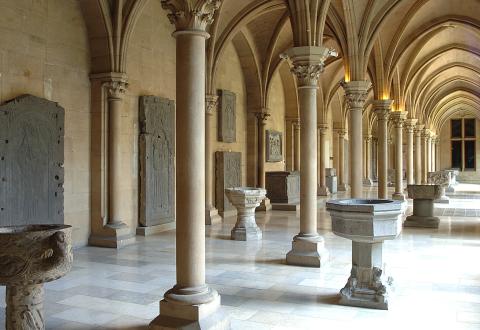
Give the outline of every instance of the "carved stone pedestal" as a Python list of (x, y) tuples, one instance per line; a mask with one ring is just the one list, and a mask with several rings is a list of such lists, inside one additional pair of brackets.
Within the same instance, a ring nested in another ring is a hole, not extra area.
[(71, 227), (63, 225), (35, 225), (29, 226), (0, 227), (0, 285), (6, 285), (6, 330), (45, 330), (45, 320), (43, 308), (44, 292), (43, 283), (55, 280), (63, 276), (70, 271), (73, 259), (71, 240)]
[(347, 184), (345, 183), (339, 183), (338, 186), (338, 191), (348, 191), (348, 187), (349, 188)]
[(292, 250), (287, 253), (286, 259), (286, 263), (290, 265), (313, 267), (319, 268), (323, 264), (327, 262), (329, 257), (327, 249), (326, 249), (323, 237), (319, 235), (313, 236), (303, 236), (299, 234), (293, 238), (292, 245)]
[(207, 207), (206, 209), (205, 224), (207, 225), (211, 225), (218, 224), (222, 222), (222, 217), (218, 214), (218, 210), (214, 207)]
[(407, 185), (408, 197), (413, 199), (413, 214), (407, 217), (403, 225), (405, 227), (435, 228), (439, 228), (439, 218), (434, 216), (434, 200), (435, 200), (441, 197), (441, 187), (438, 185)]
[(262, 200), (265, 198), (266, 190), (262, 188), (256, 188), (240, 187), (238, 188), (229, 188), (225, 189), (225, 193), (229, 200), (237, 209), (238, 214), (237, 217), (237, 221), (231, 232), (231, 239), (236, 240), (244, 241), (251, 240), (258, 240), (262, 238), (262, 233), (255, 220), (255, 208), (259, 206)]
[(438, 171), (436, 172), (429, 172), (428, 175), (428, 183), (431, 184), (435, 184), (440, 186), (441, 194), (440, 198), (436, 199), (433, 203), (442, 203), (449, 204), (450, 200), (446, 195), (446, 190), (449, 185), (450, 185), (451, 181), (451, 173), (447, 171)]
[(373, 200), (347, 199), (345, 200), (336, 200), (325, 203), (332, 219), (332, 230), (337, 235), (352, 240), (352, 268), (350, 276), (346, 285), (340, 292), (340, 304), (354, 306), (388, 310), (388, 295), (392, 280), (386, 279), (383, 273), (382, 249), (383, 241), (389, 239), (393, 239), (399, 235), (401, 231), (402, 202), (390, 200)]

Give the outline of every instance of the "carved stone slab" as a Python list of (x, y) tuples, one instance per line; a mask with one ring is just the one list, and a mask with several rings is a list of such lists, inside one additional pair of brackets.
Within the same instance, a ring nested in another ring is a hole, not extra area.
[(294, 204), (300, 202), (300, 175), (298, 171), (294, 171), (290, 172), (286, 171), (276, 171), (274, 172), (266, 172), (266, 182), (267, 196), (272, 203), (283, 203)]
[(219, 90), (219, 102), (218, 125), (218, 140), (222, 142), (232, 143), (236, 141), (236, 96), (233, 92), (226, 90)]
[(219, 212), (223, 216), (235, 215), (235, 209), (228, 199), (225, 194), (225, 189), (228, 188), (240, 187), (242, 183), (241, 162), (241, 152), (230, 152), (216, 151), (216, 206)]
[(140, 172), (140, 184), (139, 221), (141, 226), (151, 226), (163, 224), (174, 221), (175, 217), (175, 172), (174, 168), (175, 156), (175, 106), (174, 101), (154, 96), (141, 96), (139, 102), (140, 137), (139, 142)]
[(280, 162), (283, 160), (283, 156), (282, 149), (283, 151), (282, 138), (282, 133), (277, 131), (271, 130), (266, 130), (266, 162)]
[(30, 95), (23, 95), (12, 100), (0, 107), (0, 226), (4, 226), (48, 223), (55, 224), (64, 224), (64, 198), (63, 194), (64, 172), (64, 109), (54, 102)]

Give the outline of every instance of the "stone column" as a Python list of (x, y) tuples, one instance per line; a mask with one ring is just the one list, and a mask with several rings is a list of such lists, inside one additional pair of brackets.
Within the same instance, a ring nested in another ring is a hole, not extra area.
[(105, 188), (104, 202), (105, 204), (103, 217), (105, 222), (101, 232), (97, 232), (93, 230), (89, 240), (90, 245), (105, 247), (118, 248), (131, 244), (135, 242), (135, 237), (132, 231), (123, 221), (122, 209), (124, 202), (124, 197), (122, 194), (122, 184), (125, 180), (122, 168), (122, 163), (129, 160), (123, 159), (122, 128), (122, 117), (123, 101), (124, 95), (128, 86), (127, 80), (125, 75), (121, 73), (111, 73), (103, 75), (94, 75), (91, 79), (99, 79), (103, 81), (102, 85), (106, 92), (107, 100), (107, 107), (104, 111), (105, 117), (106, 128), (103, 133), (105, 137), (106, 146), (103, 160), (105, 165)]
[(416, 119), (407, 119), (405, 122), (405, 130), (407, 134), (407, 170), (406, 168), (407, 176), (407, 184), (414, 184), (414, 136), (413, 136), (415, 125), (417, 121)]
[(367, 134), (364, 138), (365, 152), (364, 151), (365, 159), (365, 173), (363, 183), (367, 186), (372, 186), (373, 183), (371, 177), (371, 164), (372, 146), (371, 141), (372, 143), (372, 136)]
[(300, 122), (296, 122), (292, 125), (294, 125), (294, 170), (296, 171), (300, 171)]
[(350, 157), (349, 161), (350, 173), (351, 197), (354, 198), (361, 198), (363, 194), (363, 177), (362, 173), (363, 169), (362, 162), (362, 142), (363, 136), (362, 113), (366, 99), (368, 95), (368, 90), (371, 84), (367, 81), (353, 81), (346, 83), (342, 83), (342, 87), (344, 88), (350, 115), (350, 147), (349, 145)]
[(213, 21), (214, 13), (220, 5), (220, 1), (199, 0), (195, 2), (194, 10), (180, 2), (162, 2), (162, 6), (169, 11), (170, 21), (176, 25), (176, 31), (172, 34), (176, 39), (176, 118), (176, 147), (177, 151), (176, 168), (176, 199), (181, 207), (177, 207), (176, 222), (176, 284), (164, 294), (164, 298), (160, 303), (160, 315), (150, 323), (150, 329), (178, 329), (183, 328), (210, 329), (225, 329), (229, 327), (229, 322), (219, 310), (220, 304), (220, 295), (205, 283), (205, 123), (205, 44), (209, 34), (205, 31), (207, 25)]
[(339, 182), (338, 185), (338, 191), (347, 191), (347, 185), (345, 182), (345, 178), (344, 174), (345, 168), (345, 160), (344, 155), (345, 151), (344, 146), (345, 148), (345, 137), (347, 133), (345, 129), (339, 129), (338, 131), (337, 129), (338, 137), (339, 148), (338, 177)]
[(427, 176), (428, 170), (428, 159), (429, 155), (428, 148), (428, 141), (430, 133), (429, 129), (424, 129), (422, 133), (422, 180), (422, 184), (427, 184), (428, 182)]
[[(431, 172), (432, 170), (432, 132), (429, 131), (429, 133), (427, 137), (427, 170), (426, 172), (428, 177), (428, 172)], [(428, 178), (427, 177), (427, 180), (428, 182)]]
[(328, 187), (326, 185), (325, 173), (326, 163), (325, 155), (326, 147), (326, 134), (328, 128), (326, 124), (321, 124), (318, 128), (318, 137), (319, 161), (318, 174), (319, 178), (318, 195), (321, 196), (329, 196), (330, 194)]
[(218, 103), (218, 95), (207, 94), (206, 97), (206, 107), (205, 130), (205, 166), (206, 170), (205, 175), (205, 185), (206, 187), (205, 192), (206, 196), (205, 221), (206, 225), (221, 223), (222, 219), (213, 203), (214, 195), (213, 183), (214, 179), (214, 172), (212, 143), (210, 140), (211, 132)]
[(403, 124), (406, 118), (407, 113), (405, 112), (396, 111), (391, 113), (391, 117), (394, 123), (395, 131), (395, 142), (396, 146), (395, 151), (396, 152), (395, 159), (395, 191), (391, 198), (398, 200), (405, 200), (405, 196), (403, 192)]
[(419, 185), (420, 184), (422, 183), (422, 140), (421, 138), (423, 130), (424, 125), (418, 124), (417, 124), (414, 132), (415, 134), (415, 184)]
[(377, 120), (378, 126), (377, 130), (378, 138), (378, 199), (387, 199), (388, 190), (387, 186), (388, 182), (388, 136), (388, 129), (387, 125), (393, 100), (374, 100), (374, 110), (377, 116)]
[[(258, 155), (257, 157), (258, 161), (258, 180), (257, 187), (261, 188), (265, 188), (265, 172), (266, 150), (266, 132), (265, 128), (267, 119), (270, 115), (267, 111), (267, 109), (261, 109), (263, 111), (255, 113), (257, 120), (257, 126), (258, 130), (257, 134), (258, 138), (258, 143), (257, 147)], [(270, 211), (272, 208), (270, 201), (266, 196), (261, 202), (260, 206), (255, 210), (260, 211)]]
[(324, 238), (318, 234), (317, 227), (317, 89), (317, 85), (320, 74), (323, 70), (324, 60), (329, 56), (330, 52), (328, 48), (316, 46), (293, 47), (286, 51), (285, 57), (289, 58), (292, 64), (291, 70), (297, 79), (301, 132), (300, 193), (300, 233), (293, 238), (292, 249), (287, 255), (286, 260), (288, 264), (315, 267), (319, 267), (328, 259), (328, 254), (324, 246)]

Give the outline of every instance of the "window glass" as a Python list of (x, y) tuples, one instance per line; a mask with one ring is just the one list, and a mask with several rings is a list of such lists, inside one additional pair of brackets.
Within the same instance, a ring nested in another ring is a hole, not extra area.
[(475, 119), (464, 119), (464, 137), (475, 137)]
[(451, 151), (452, 160), (451, 158), (452, 168), (456, 168), (461, 169), (462, 165), (462, 141), (451, 141), (452, 153)]
[(475, 169), (475, 141), (466, 141), (464, 142), (465, 154), (465, 168), (468, 169)]
[(460, 119), (455, 119), (451, 120), (451, 137), (454, 138), (461, 138), (462, 136), (462, 120)]

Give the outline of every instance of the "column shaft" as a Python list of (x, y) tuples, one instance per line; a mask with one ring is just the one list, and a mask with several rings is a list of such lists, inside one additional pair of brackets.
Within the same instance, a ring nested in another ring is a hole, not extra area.
[(362, 145), (363, 134), (362, 123), (362, 108), (351, 108), (350, 111), (351, 134), (350, 157), (350, 172), (351, 198), (362, 198), (363, 181), (362, 170), (363, 170), (362, 161), (361, 163), (363, 150)]
[(265, 189), (265, 170), (266, 152), (265, 148), (266, 148), (266, 140), (265, 132), (266, 120), (269, 114), (264, 112), (260, 112), (256, 114), (257, 119), (258, 137), (258, 144), (257, 148), (258, 152), (258, 181), (257, 186)]
[(338, 153), (339, 160), (338, 158), (338, 190), (341, 191), (345, 191), (346, 187), (344, 175), (345, 167), (344, 149), (345, 145), (345, 136), (346, 134), (345, 130), (340, 130), (338, 133), (339, 155)]
[(294, 168), (296, 171), (300, 171), (300, 124), (295, 122), (294, 127)]
[(423, 127), (423, 125), (417, 125), (416, 129), (415, 130), (415, 184), (419, 185), (420, 184), (422, 183), (422, 140), (421, 135)]
[(205, 53), (205, 35), (191, 31), (183, 31), (176, 34), (177, 42), (177, 92), (176, 132), (177, 154), (176, 189), (177, 201), (183, 205), (177, 208), (176, 250), (177, 288), (199, 288), (205, 286), (205, 225), (204, 221), (205, 193), (205, 107), (204, 99), (205, 91), (205, 57), (199, 55)]
[[(378, 131), (378, 199), (386, 199), (387, 197), (388, 168), (388, 150), (387, 131), (388, 115), (388, 111), (381, 110), (377, 112), (378, 124), (377, 133)], [(379, 112), (382, 111), (382, 113)]]
[(413, 134), (416, 121), (415, 119), (408, 119), (406, 123), (407, 143), (407, 170), (406, 168), (407, 176), (407, 184), (414, 184), (414, 136)]
[(326, 185), (325, 171), (326, 165), (326, 147), (327, 143), (326, 139), (327, 127), (323, 124), (318, 130), (318, 137), (319, 159), (318, 174), (319, 180), (318, 195), (323, 196), (329, 195), (329, 191)]
[(111, 94), (108, 99), (109, 108), (108, 117), (108, 186), (108, 191), (109, 201), (107, 223), (109, 225), (114, 225), (122, 222), (121, 217), (120, 209), (122, 205), (121, 194), (121, 184), (123, 181), (123, 174), (121, 169), (122, 159), (121, 126), (121, 112), (122, 100), (119, 92), (115, 95)]
[(391, 117), (393, 118), (395, 129), (395, 187), (395, 191), (393, 195), (393, 199), (402, 200), (406, 199), (403, 193), (403, 123), (406, 117), (406, 112), (401, 112), (397, 111), (392, 113)]
[(422, 184), (426, 184), (427, 182), (427, 176), (428, 156), (427, 151), (428, 145), (427, 136), (424, 131), (422, 135), (422, 141), (421, 145), (422, 147), (422, 151), (421, 149), (422, 155), (421, 178)]
[(317, 185), (317, 165), (316, 126), (317, 121), (316, 100), (316, 87), (299, 87), (300, 118), (301, 132), (300, 137), (301, 141), (300, 182), (300, 233), (306, 235), (317, 235)]

